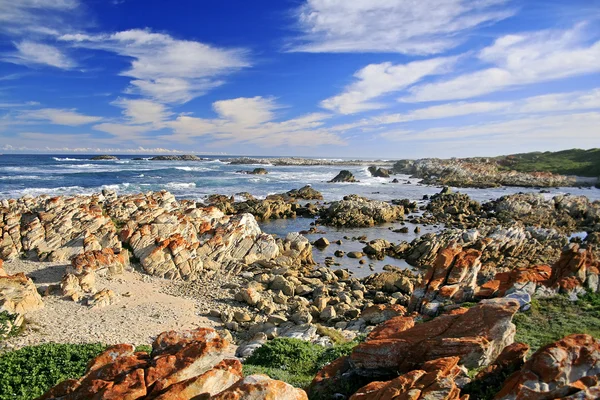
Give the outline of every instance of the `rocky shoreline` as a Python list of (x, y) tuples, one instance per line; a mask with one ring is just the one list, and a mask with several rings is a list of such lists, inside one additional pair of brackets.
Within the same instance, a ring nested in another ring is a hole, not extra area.
[[(479, 384), (500, 379), (497, 398), (519, 398), (527, 389), (544, 398), (591, 398), (600, 391), (599, 341), (587, 335), (573, 335), (539, 350), (525, 363), (526, 345), (514, 343), (513, 316), (529, 307), (534, 299), (566, 296), (574, 299), (600, 290), (599, 234), (600, 230), (600, 203), (576, 196), (510, 195), (482, 204), (446, 189), (420, 206), (406, 199), (384, 202), (351, 195), (339, 201), (324, 202), (321, 194), (309, 186), (257, 200), (248, 196), (242, 202), (226, 196), (211, 196), (205, 203), (177, 199), (167, 191), (121, 195), (109, 190), (90, 196), (54, 197), (27, 197), (0, 201), (0, 311), (17, 316), (9, 324), (18, 325), (29, 321), (21, 334), (0, 341), (8, 349), (55, 340), (98, 341), (118, 345), (92, 361), (84, 377), (59, 385), (42, 398), (115, 398), (212, 398), (330, 398), (377, 399), (420, 392), (418, 398), (465, 399)], [(321, 369), (306, 392), (260, 375), (243, 377), (241, 366), (255, 351), (276, 338), (292, 338), (327, 347), (338, 341), (358, 341), (367, 338), (346, 355)], [(330, 246), (326, 236), (312, 243), (297, 231), (278, 238), (263, 232), (258, 220), (309, 217), (316, 232), (320, 226), (366, 228), (385, 223), (440, 226), (438, 232), (423, 234), (411, 242), (362, 237), (354, 241), (357, 250), (316, 265), (312, 248)], [(386, 257), (402, 260), (416, 268), (385, 267), (383, 271), (359, 279), (345, 266), (345, 259), (370, 260)], [(557, 371), (566, 371), (574, 364), (586, 366), (562, 381), (538, 367), (554, 348), (573, 355), (560, 360)], [(147, 328), (127, 337), (116, 323), (133, 317)], [(157, 337), (151, 353), (134, 352), (131, 346), (116, 344)], [(158, 316), (154, 324), (142, 310), (151, 310)], [(188, 332), (158, 334), (169, 329)], [(586, 231), (585, 240), (572, 234)], [(535, 379), (546, 383), (530, 388)], [(40, 327), (57, 333), (39, 333)], [(465, 370), (479, 370), (474, 377)], [(174, 306), (179, 312), (168, 316)]]

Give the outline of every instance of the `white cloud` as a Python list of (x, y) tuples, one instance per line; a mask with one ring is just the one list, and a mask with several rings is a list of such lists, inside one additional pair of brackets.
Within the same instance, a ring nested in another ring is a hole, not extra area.
[(329, 144), (334, 145), (345, 145), (344, 141), (340, 137), (324, 128), (324, 121), (331, 115), (320, 113), (315, 113), (288, 120), (276, 122), (274, 111), (281, 107), (271, 98), (253, 97), (255, 98), (240, 98), (216, 102), (212, 106), (219, 117), (212, 119), (197, 118), (187, 115), (182, 115), (167, 124), (175, 133), (163, 138), (182, 143), (191, 142), (194, 138), (203, 137), (209, 137), (214, 140), (213, 146), (225, 146), (235, 143), (245, 143), (256, 144), (264, 147), (293, 146), (312, 147)]
[(235, 123), (247, 126), (255, 126), (274, 119), (274, 110), (281, 107), (276, 104), (274, 99), (257, 96), (252, 98), (240, 98), (218, 101), (213, 104), (213, 108), (221, 118), (229, 120)]
[(405, 64), (393, 64), (389, 62), (378, 64), (370, 64), (356, 72), (353, 76), (358, 80), (346, 87), (342, 93), (321, 102), (323, 108), (343, 114), (350, 114), (387, 107), (385, 104), (370, 101), (386, 94), (401, 90), (419, 81), (426, 76), (448, 72), (457, 59), (453, 58), (436, 58), (431, 60), (417, 61)]
[(250, 65), (246, 51), (241, 49), (224, 49), (193, 41), (175, 39), (168, 34), (154, 33), (148, 30), (135, 29), (107, 35), (68, 34), (61, 36), (60, 40), (68, 42), (76, 46), (113, 52), (132, 59), (130, 68), (120, 74), (134, 78), (128, 91), (132, 93), (139, 93), (161, 102), (172, 103), (183, 103), (203, 94), (209, 89), (222, 84), (220, 77)]
[(149, 126), (133, 125), (129, 125), (114, 123), (101, 123), (103, 124), (94, 125), (93, 128), (98, 131), (105, 132), (120, 138), (124, 140), (139, 140), (144, 138), (140, 134), (153, 130), (153, 128)]
[(165, 105), (144, 99), (127, 99), (121, 98), (111, 103), (124, 109), (122, 112), (129, 122), (136, 124), (148, 124), (159, 125), (164, 121), (168, 119), (172, 114)]
[(66, 55), (63, 51), (56, 47), (51, 45), (24, 40), (15, 44), (17, 51), (12, 53), (6, 54), (1, 60), (17, 64), (30, 65), (45, 65), (61, 69), (72, 69), (77, 65), (76, 62)]
[(410, 89), (411, 95), (399, 100), (410, 102), (434, 101), (470, 98), (517, 86), (600, 72), (600, 40), (589, 45), (584, 38), (584, 25), (580, 25), (572, 29), (564, 31), (545, 31), (515, 35), (506, 35), (496, 40), (494, 44), (482, 50), (478, 56), (479, 60), (493, 67), (461, 75), (449, 80), (417, 86)]
[(496, 22), (511, 16), (515, 12), (507, 7), (508, 0), (364, 0), (307, 0), (297, 11), (299, 27), (303, 33), (298, 40), (300, 43), (293, 46), (291, 51), (314, 52), (392, 52), (410, 54), (432, 54), (444, 51), (461, 43), (465, 32), (482, 25)]
[[(522, 145), (537, 146), (537, 150), (551, 146), (556, 149), (578, 147), (578, 148), (597, 147), (598, 141), (598, 127), (600, 123), (600, 112), (589, 112), (564, 115), (545, 115), (525, 117), (504, 121), (485, 123), (474, 125), (444, 127), (421, 130), (406, 130), (392, 131), (381, 134), (380, 136), (391, 141), (424, 141), (452, 143), (455, 147), (464, 147), (479, 142), (481, 147), (485, 147), (489, 150), (495, 150), (496, 155), (505, 152), (515, 152), (515, 149), (523, 149)], [(469, 152), (474, 155), (475, 150)]]
[(65, 15), (76, 11), (79, 7), (81, 3), (77, 0), (0, 0), (0, 31), (13, 35), (35, 34), (42, 35), (56, 35), (58, 31), (64, 29), (69, 21)]
[(455, 102), (416, 109), (405, 113), (384, 114), (359, 120), (348, 124), (338, 125), (331, 127), (331, 131), (347, 131), (358, 128), (367, 130), (393, 124), (424, 120), (432, 120), (464, 116), (476, 114), (502, 114), (506, 115), (546, 113), (551, 112), (562, 112), (576, 110), (600, 109), (600, 88), (594, 88), (588, 91), (582, 91), (550, 94), (530, 97), (518, 100), (497, 102)]
[(81, 114), (72, 109), (61, 109), (47, 108), (37, 110), (25, 111), (20, 114), (19, 118), (26, 121), (35, 120), (41, 120), (48, 121), (54, 124), (72, 126), (78, 126), (92, 123), (100, 121), (103, 118), (95, 116), (89, 116)]

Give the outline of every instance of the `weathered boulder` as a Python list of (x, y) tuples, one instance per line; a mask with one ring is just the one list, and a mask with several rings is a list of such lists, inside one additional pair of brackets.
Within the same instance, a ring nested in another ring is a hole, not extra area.
[(320, 218), (320, 222), (326, 225), (353, 227), (365, 227), (388, 222), (396, 221), (402, 219), (404, 214), (404, 210), (402, 206), (397, 206), (381, 201), (371, 200), (355, 195), (345, 196), (341, 201), (332, 202), (329, 207), (321, 212)]
[(387, 382), (375, 381), (359, 389), (355, 394), (350, 397), (350, 400), (377, 400), (400, 399), (423, 400), (429, 399), (444, 400), (455, 400), (468, 399), (468, 396), (460, 396), (460, 390), (455, 381), (457, 378), (465, 375), (464, 371), (458, 366), (459, 357), (447, 357), (425, 362), (420, 369), (411, 371)]
[(28, 312), (37, 310), (43, 308), (44, 304), (33, 281), (22, 272), (17, 274), (0, 276), (0, 311), (6, 311), (10, 313), (26, 314)]
[(472, 299), (477, 287), (477, 276), (481, 267), (481, 251), (474, 249), (464, 249), (456, 243), (452, 243), (447, 247), (441, 250), (433, 264), (428, 270), (423, 280), (415, 289), (412, 294), (409, 305), (409, 311), (415, 311), (430, 315), (436, 315), (442, 305), (448, 302), (464, 302)]
[(589, 335), (579, 334), (573, 334), (542, 348), (532, 355), (520, 371), (515, 372), (512, 376), (508, 378), (499, 393), (495, 396), (494, 400), (525, 399), (595, 399), (600, 397), (600, 341)]
[(357, 182), (357, 181), (354, 176), (350, 171), (347, 170), (343, 170), (331, 180), (329, 181), (330, 183), (343, 182)]

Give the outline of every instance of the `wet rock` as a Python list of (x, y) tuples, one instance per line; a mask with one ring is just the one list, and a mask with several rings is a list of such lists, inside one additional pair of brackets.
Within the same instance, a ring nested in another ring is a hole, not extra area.
[(369, 166), (368, 169), (369, 173), (374, 177), (389, 178), (392, 172), (391, 170), (374, 166)]
[(364, 253), (356, 251), (352, 251), (347, 253), (347, 257), (357, 259), (364, 257)]
[(331, 180), (329, 181), (330, 183), (341, 182), (357, 182), (357, 181), (351, 172), (347, 170), (343, 170)]
[(330, 244), (329, 240), (327, 238), (323, 237), (322, 237), (318, 239), (312, 244), (316, 247), (321, 249), (329, 246)]

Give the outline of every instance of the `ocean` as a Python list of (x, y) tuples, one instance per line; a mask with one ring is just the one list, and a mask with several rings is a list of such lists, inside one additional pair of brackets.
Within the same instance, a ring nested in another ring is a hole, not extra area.
[[(366, 166), (280, 166), (260, 165), (268, 170), (268, 175), (249, 175), (236, 172), (242, 170), (251, 170), (259, 165), (229, 165), (226, 157), (202, 156), (207, 161), (150, 161), (148, 156), (121, 156), (115, 161), (91, 161), (91, 155), (44, 155), (0, 155), (0, 198), (16, 198), (26, 195), (37, 196), (43, 194), (60, 195), (90, 194), (99, 192), (103, 189), (114, 189), (118, 194), (168, 190), (178, 198), (202, 201), (212, 194), (234, 195), (238, 193), (247, 192), (258, 198), (265, 198), (268, 194), (280, 193), (309, 184), (322, 193), (326, 201), (337, 200), (348, 194), (357, 194), (371, 199), (386, 200), (407, 198), (420, 201), (424, 195), (432, 195), (440, 191), (440, 187), (419, 184), (418, 180), (406, 175), (394, 175), (401, 183), (391, 184), (391, 178), (371, 178)], [(306, 235), (311, 241), (325, 235), (331, 242), (339, 239), (343, 241), (342, 245), (333, 245), (323, 250), (314, 250), (315, 261), (322, 262), (336, 250), (354, 251), (362, 249), (361, 243), (344, 238), (367, 235), (368, 239), (382, 238), (394, 242), (401, 240), (410, 241), (419, 235), (440, 229), (432, 226), (421, 227), (420, 234), (414, 233), (412, 225), (408, 223), (410, 229), (408, 234), (395, 233), (391, 230), (400, 226), (396, 223), (371, 228), (343, 229), (323, 227), (327, 234)], [(267, 221), (260, 224), (265, 232), (281, 236), (294, 231), (309, 230), (312, 220), (303, 218)], [(469, 194), (472, 198), (481, 202), (518, 192), (539, 192), (534, 188), (503, 187), (488, 189), (453, 189)], [(371, 268), (367, 265), (348, 265), (357, 276), (364, 276), (389, 264), (406, 267), (404, 261), (387, 258), (378, 261), (370, 260)], [(547, 196), (565, 193), (586, 196), (592, 200), (600, 200), (600, 188), (553, 188)], [(356, 183), (327, 183), (342, 169), (349, 169), (360, 182)], [(350, 261), (344, 258), (344, 267)], [(141, 157), (145, 160), (132, 160)]]

